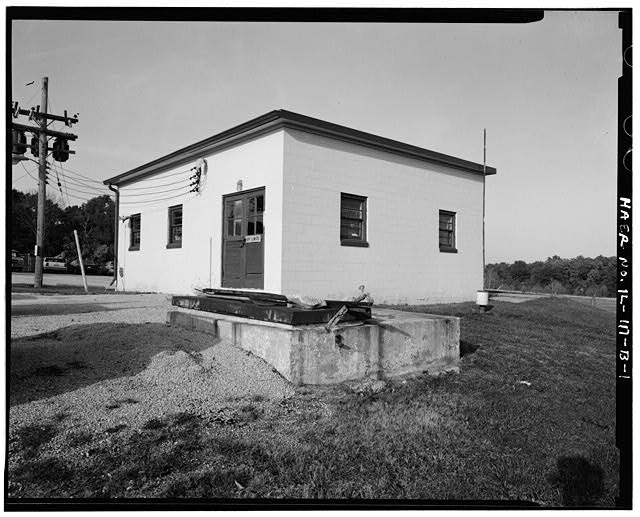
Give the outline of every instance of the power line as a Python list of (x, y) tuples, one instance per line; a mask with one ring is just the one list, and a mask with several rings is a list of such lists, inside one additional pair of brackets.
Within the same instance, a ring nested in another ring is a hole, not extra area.
[[(29, 99), (24, 104), (25, 106), (29, 104), (37, 94), (38, 92), (37, 88), (35, 91)], [(33, 84), (33, 82), (31, 83), (27, 83), (29, 84)]]
[(191, 186), (187, 184), (185, 185), (171, 189), (167, 189), (163, 191), (151, 192), (137, 193), (129, 194), (128, 191), (120, 191), (121, 197), (137, 197), (154, 195), (180, 191)]
[(102, 182), (92, 180), (84, 177), (78, 174), (71, 172), (67, 167), (66, 171), (70, 178), (75, 181), (90, 185), (94, 188), (108, 188), (102, 184)]
[(110, 194), (102, 193), (98, 193), (94, 191), (86, 190), (80, 188), (72, 187), (68, 185), (65, 185), (67, 189), (72, 191), (85, 194), (92, 195), (95, 197), (100, 197), (103, 195), (109, 195), (110, 197)]
[[(71, 206), (71, 202), (69, 198), (69, 195), (67, 183), (62, 165), (62, 162), (58, 162), (63, 179), (64, 183), (65, 190), (67, 195), (67, 202), (68, 206)], [(62, 191), (62, 187), (60, 182), (60, 178), (57, 176), (58, 182), (59, 187), (63, 198), (64, 203), (64, 195)], [(52, 112), (53, 110), (51, 100), (51, 96), (49, 94), (48, 101), (51, 106)], [(55, 120), (51, 120), (51, 124), (54, 124), (54, 129), (58, 130), (55, 124)]]
[[(66, 189), (67, 183), (67, 181), (64, 174), (64, 170), (60, 161), (60, 168), (63, 179), (65, 185), (65, 189)], [(67, 200), (70, 206), (70, 199), (69, 201), (68, 190), (67, 193)]]
[[(190, 168), (175, 172), (167, 173), (161, 173), (156, 175), (155, 174), (153, 178), (157, 180), (162, 180), (177, 176), (186, 173), (190, 172), (196, 169), (196, 167), (190, 167)], [(147, 188), (145, 187), (140, 187), (143, 188)]]
[(128, 202), (126, 200), (124, 201), (121, 200), (120, 203), (122, 205), (138, 205), (142, 206), (158, 202), (177, 198), (182, 197), (191, 193), (191, 191), (187, 191), (177, 195), (161, 198), (146, 200), (141, 200), (143, 201), (136, 200)]
[(158, 184), (150, 185), (146, 187), (126, 187), (126, 191), (133, 190), (137, 191), (140, 190), (145, 190), (155, 188), (175, 185), (181, 183), (186, 180), (189, 180), (186, 177), (179, 180), (172, 182), (171, 182), (164, 184)]
[(85, 182), (84, 181), (71, 176), (66, 179), (67, 183), (74, 185), (83, 187), (94, 191), (101, 192), (103, 191), (108, 192), (108, 189), (105, 187), (101, 187), (92, 185)]
[[(138, 192), (139, 191), (147, 191), (133, 194), (126, 194), (129, 196), (139, 196), (163, 194), (179, 190), (184, 187), (180, 187), (171, 189), (165, 189), (164, 187), (176, 185), (187, 182), (192, 178), (185, 176), (182, 178), (172, 182), (157, 184), (141, 187), (126, 187), (126, 191), (123, 191), (123, 194), (131, 190)], [(92, 187), (91, 183), (99, 184), (103, 189), (107, 190), (109, 188), (101, 182), (89, 178), (67, 167), (67, 173), (71, 176), (73, 180), (87, 187)], [(188, 169), (171, 175), (174, 176), (187, 173), (194, 169)]]
[(35, 180), (36, 182), (40, 181), (35, 177), (28, 171), (24, 165), (25, 164), (21, 161), (20, 163), (23, 168), (28, 176)]

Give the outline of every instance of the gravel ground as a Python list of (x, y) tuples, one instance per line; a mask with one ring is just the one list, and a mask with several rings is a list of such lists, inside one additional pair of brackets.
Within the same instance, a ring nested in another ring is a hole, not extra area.
[[(78, 433), (93, 436), (94, 440), (103, 439), (115, 432), (126, 435), (137, 432), (148, 420), (182, 412), (191, 413), (205, 420), (218, 421), (232, 416), (249, 402), (257, 403), (265, 413), (295, 393), (293, 387), (263, 360), (209, 335), (171, 327), (164, 324), (169, 303), (166, 296), (150, 295), (130, 295), (121, 300), (114, 295), (80, 296), (34, 297), (11, 300), (16, 313), (30, 314), (11, 318), (9, 445), (9, 466), (18, 461), (19, 435), (31, 427), (55, 425), (56, 436), (38, 449), (39, 457), (53, 457), (70, 462), (79, 449), (68, 447), (69, 440)], [(47, 314), (60, 298), (65, 306), (64, 314)], [(92, 304), (95, 311), (81, 312)]]

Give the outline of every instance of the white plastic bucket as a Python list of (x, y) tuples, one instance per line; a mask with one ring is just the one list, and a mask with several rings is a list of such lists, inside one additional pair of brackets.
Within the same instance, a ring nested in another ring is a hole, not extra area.
[(489, 297), (489, 293), (485, 291), (477, 291), (477, 297), (476, 304), (480, 306), (484, 306), (488, 305)]

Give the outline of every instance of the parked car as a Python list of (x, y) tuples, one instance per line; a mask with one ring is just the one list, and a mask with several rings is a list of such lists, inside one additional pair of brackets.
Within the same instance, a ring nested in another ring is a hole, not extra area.
[(102, 269), (102, 274), (112, 276), (114, 273), (114, 262), (112, 261), (107, 261), (109, 262), (105, 263)]
[(12, 271), (22, 271), (24, 267), (24, 259), (20, 256), (16, 250), (11, 250), (11, 267)]
[[(95, 274), (99, 274), (99, 267), (92, 259), (88, 258), (83, 258), (84, 271), (86, 275)], [(82, 273), (78, 259), (75, 259), (68, 263), (68, 271), (72, 273), (78, 274)]]
[(45, 257), (43, 263), (43, 270), (46, 272), (50, 272), (67, 273), (67, 266), (65, 260), (61, 258), (57, 257)]

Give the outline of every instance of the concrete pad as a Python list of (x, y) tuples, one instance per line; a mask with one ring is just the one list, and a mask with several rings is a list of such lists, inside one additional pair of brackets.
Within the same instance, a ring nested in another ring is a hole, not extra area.
[(459, 357), (460, 321), (457, 317), (405, 312), (385, 309), (373, 309), (372, 320), (340, 324), (333, 332), (326, 332), (324, 325), (295, 326), (187, 309), (172, 307), (167, 314), (168, 324), (205, 332), (229, 342), (262, 358), (270, 364), (282, 375), (294, 384), (330, 384), (365, 378), (388, 379), (421, 372), (438, 373), (458, 369)]

